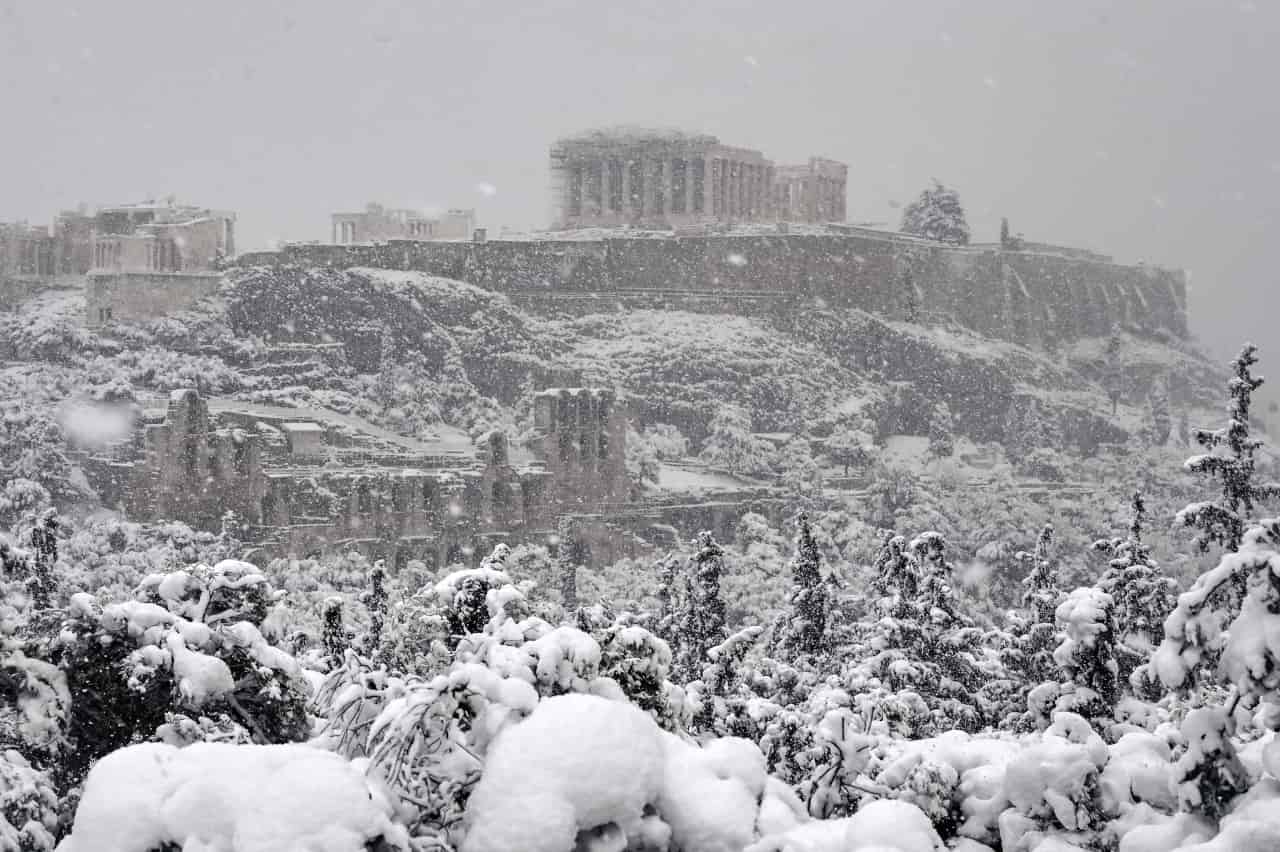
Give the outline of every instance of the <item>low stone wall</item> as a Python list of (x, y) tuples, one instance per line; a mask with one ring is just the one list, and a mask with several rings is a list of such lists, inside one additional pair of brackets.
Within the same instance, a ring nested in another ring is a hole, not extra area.
[[(949, 319), (987, 336), (1031, 346), (1053, 345), (1108, 333), (1114, 323), (1182, 339), (1187, 335), (1185, 274), (1177, 270), (1115, 264), (1095, 257), (947, 245), (889, 234), (861, 232), (822, 234), (721, 235), (583, 240), (490, 241), (477, 243), (396, 241), (364, 246), (293, 245), (273, 253), (257, 253), (239, 258), (240, 265), (286, 264), (346, 268), (362, 266), (417, 271), (461, 280), (507, 294), (533, 307), (539, 295), (619, 297), (659, 303), (676, 297), (696, 303), (700, 295), (712, 300), (702, 305), (736, 311), (769, 295), (862, 310), (907, 321)], [(788, 308), (786, 303), (772, 302), (769, 309)], [(566, 299), (560, 305), (578, 308)]]

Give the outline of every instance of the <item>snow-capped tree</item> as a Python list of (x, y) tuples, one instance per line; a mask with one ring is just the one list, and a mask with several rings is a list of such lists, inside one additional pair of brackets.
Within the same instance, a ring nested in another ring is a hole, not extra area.
[(226, 714), (256, 743), (283, 743), (305, 739), (310, 727), (304, 707), (310, 688), (297, 661), (264, 637), (265, 619), (278, 594), (264, 576), (250, 563), (225, 560), (213, 566), (200, 565), (143, 578), (132, 600), (104, 605), (83, 591), (72, 595), (56, 647), (58, 666), (65, 674), (71, 701), (66, 728), (68, 755), (59, 768), (63, 783), (75, 784), (93, 761), (114, 749), (155, 735), (169, 713)]
[(386, 585), (386, 575), (385, 562), (379, 558), (374, 564), (369, 573), (369, 588), (361, 594), (361, 601), (364, 605), (369, 617), (369, 627), (362, 643), (362, 652), (371, 657), (377, 657), (381, 651), (382, 637), (387, 615), (389, 594)]
[(330, 665), (335, 666), (340, 665), (351, 643), (351, 636), (345, 622), (344, 614), (345, 600), (338, 596), (332, 596), (324, 602), (322, 613), (323, 626), (322, 637), (322, 644)]
[(811, 657), (823, 652), (827, 647), (826, 624), (830, 590), (821, 570), (821, 560), (807, 515), (799, 515), (795, 555), (791, 562), (793, 585), (789, 598), (790, 610), (783, 615), (775, 629), (782, 634), (776, 640), (776, 646), (789, 656), (805, 655)]
[(751, 417), (745, 409), (734, 405), (722, 405), (710, 421), (709, 432), (699, 457), (707, 464), (723, 468), (731, 473), (752, 475), (769, 471), (772, 452), (768, 445), (754, 436), (751, 430)]
[(781, 483), (788, 492), (802, 500), (812, 500), (822, 497), (823, 478), (821, 469), (813, 457), (809, 442), (806, 438), (798, 436), (787, 443), (777, 455), (777, 465), (779, 469)]
[(874, 438), (869, 432), (859, 429), (848, 423), (843, 423), (835, 429), (825, 442), (825, 449), (832, 462), (842, 467), (844, 476), (849, 476), (850, 467), (865, 465), (871, 461), (874, 445)]
[[(1097, 584), (1100, 589), (1113, 597), (1115, 608), (1115, 617), (1123, 650), (1146, 658), (1162, 639), (1164, 621), (1176, 602), (1176, 581), (1164, 575), (1151, 557), (1149, 548), (1142, 539), (1145, 520), (1145, 503), (1140, 492), (1135, 492), (1131, 500), (1132, 514), (1127, 537), (1096, 541), (1092, 548), (1110, 555), (1109, 565)], [(1123, 678), (1129, 674), (1122, 671)]]
[(1178, 524), (1198, 529), (1194, 541), (1203, 553), (1212, 545), (1217, 544), (1229, 551), (1237, 551), (1247, 526), (1253, 521), (1255, 505), (1280, 496), (1280, 484), (1255, 485), (1255, 451), (1264, 443), (1250, 436), (1249, 416), (1253, 392), (1264, 383), (1261, 377), (1253, 378), (1250, 368), (1257, 362), (1255, 345), (1247, 343), (1231, 364), (1233, 375), (1227, 384), (1230, 397), (1227, 426), (1216, 430), (1196, 430), (1196, 441), (1208, 452), (1188, 458), (1184, 467), (1192, 473), (1220, 479), (1222, 492), (1217, 499), (1189, 504), (1177, 514)]
[(1054, 659), (1066, 674), (1068, 682), (1056, 710), (1074, 712), (1089, 718), (1110, 718), (1118, 695), (1118, 667), (1115, 657), (1116, 629), (1114, 614), (1114, 602), (1110, 596), (1096, 587), (1082, 587), (1074, 590), (1057, 608), (1056, 619), (1063, 636), (1062, 642), (1054, 652)]
[(710, 532), (699, 533), (697, 551), (690, 560), (685, 578), (686, 589), (675, 639), (676, 671), (687, 681), (694, 680), (701, 676), (702, 668), (709, 659), (709, 651), (727, 638), (725, 607), (720, 585), (723, 568), (723, 551)]
[(934, 178), (933, 186), (922, 191), (919, 197), (905, 207), (900, 228), (901, 232), (918, 235), (934, 240), (966, 246), (970, 239), (970, 230), (957, 192), (942, 185), (938, 180)]
[(929, 423), (929, 452), (936, 457), (941, 458), (952, 456), (954, 450), (954, 427), (950, 410), (945, 402), (937, 402), (933, 408)]
[(1045, 524), (1039, 535), (1033, 553), (1019, 551), (1015, 558), (1030, 569), (1023, 580), (1023, 605), (1028, 614), (1026, 621), (1016, 631), (1017, 666), (1029, 687), (1057, 677), (1058, 666), (1052, 655), (1057, 643), (1056, 611), (1065, 596), (1058, 584), (1057, 563), (1053, 551), (1054, 530), (1052, 524)]

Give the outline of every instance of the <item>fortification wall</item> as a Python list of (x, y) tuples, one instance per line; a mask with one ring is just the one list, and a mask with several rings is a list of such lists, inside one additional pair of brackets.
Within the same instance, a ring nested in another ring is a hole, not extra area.
[(454, 278), (526, 300), (540, 295), (605, 294), (628, 296), (653, 291), (718, 297), (780, 295), (915, 321), (954, 321), (987, 336), (1027, 345), (1049, 345), (1107, 333), (1114, 323), (1181, 338), (1187, 334), (1185, 276), (1181, 271), (1111, 263), (1100, 258), (1039, 252), (1008, 252), (992, 246), (956, 247), (898, 235), (865, 233), (685, 236), (668, 238), (607, 238), (595, 240), (504, 241), (439, 243), (400, 241), (361, 246), (294, 245), (277, 252), (243, 256), (241, 265), (279, 263), (345, 268), (362, 266), (417, 271)]

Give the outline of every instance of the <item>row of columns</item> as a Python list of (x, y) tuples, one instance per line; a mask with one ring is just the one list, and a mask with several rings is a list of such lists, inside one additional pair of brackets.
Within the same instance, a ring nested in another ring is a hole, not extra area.
[(634, 160), (611, 158), (574, 162), (567, 166), (566, 211), (570, 219), (589, 219), (608, 216), (663, 217), (674, 214), (713, 216), (717, 218), (755, 220), (766, 218), (771, 209), (773, 166), (726, 158), (663, 158), (644, 157)]

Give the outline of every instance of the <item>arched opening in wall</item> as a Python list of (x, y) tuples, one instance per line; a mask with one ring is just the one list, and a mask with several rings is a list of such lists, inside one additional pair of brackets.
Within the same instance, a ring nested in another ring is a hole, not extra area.
[(269, 491), (261, 498), (260, 508), (263, 525), (273, 525), (276, 507), (276, 497), (274, 492)]
[(425, 511), (429, 511), (434, 507), (437, 494), (436, 482), (432, 479), (424, 479), (421, 486), (420, 498), (421, 502), (421, 508)]
[(373, 494), (370, 484), (362, 481), (358, 483), (356, 488), (357, 500), (357, 512), (360, 514), (372, 514), (374, 509)]
[(448, 549), (446, 556), (446, 565), (448, 566), (465, 564), (465, 555), (463, 549), (460, 544), (454, 543)]

